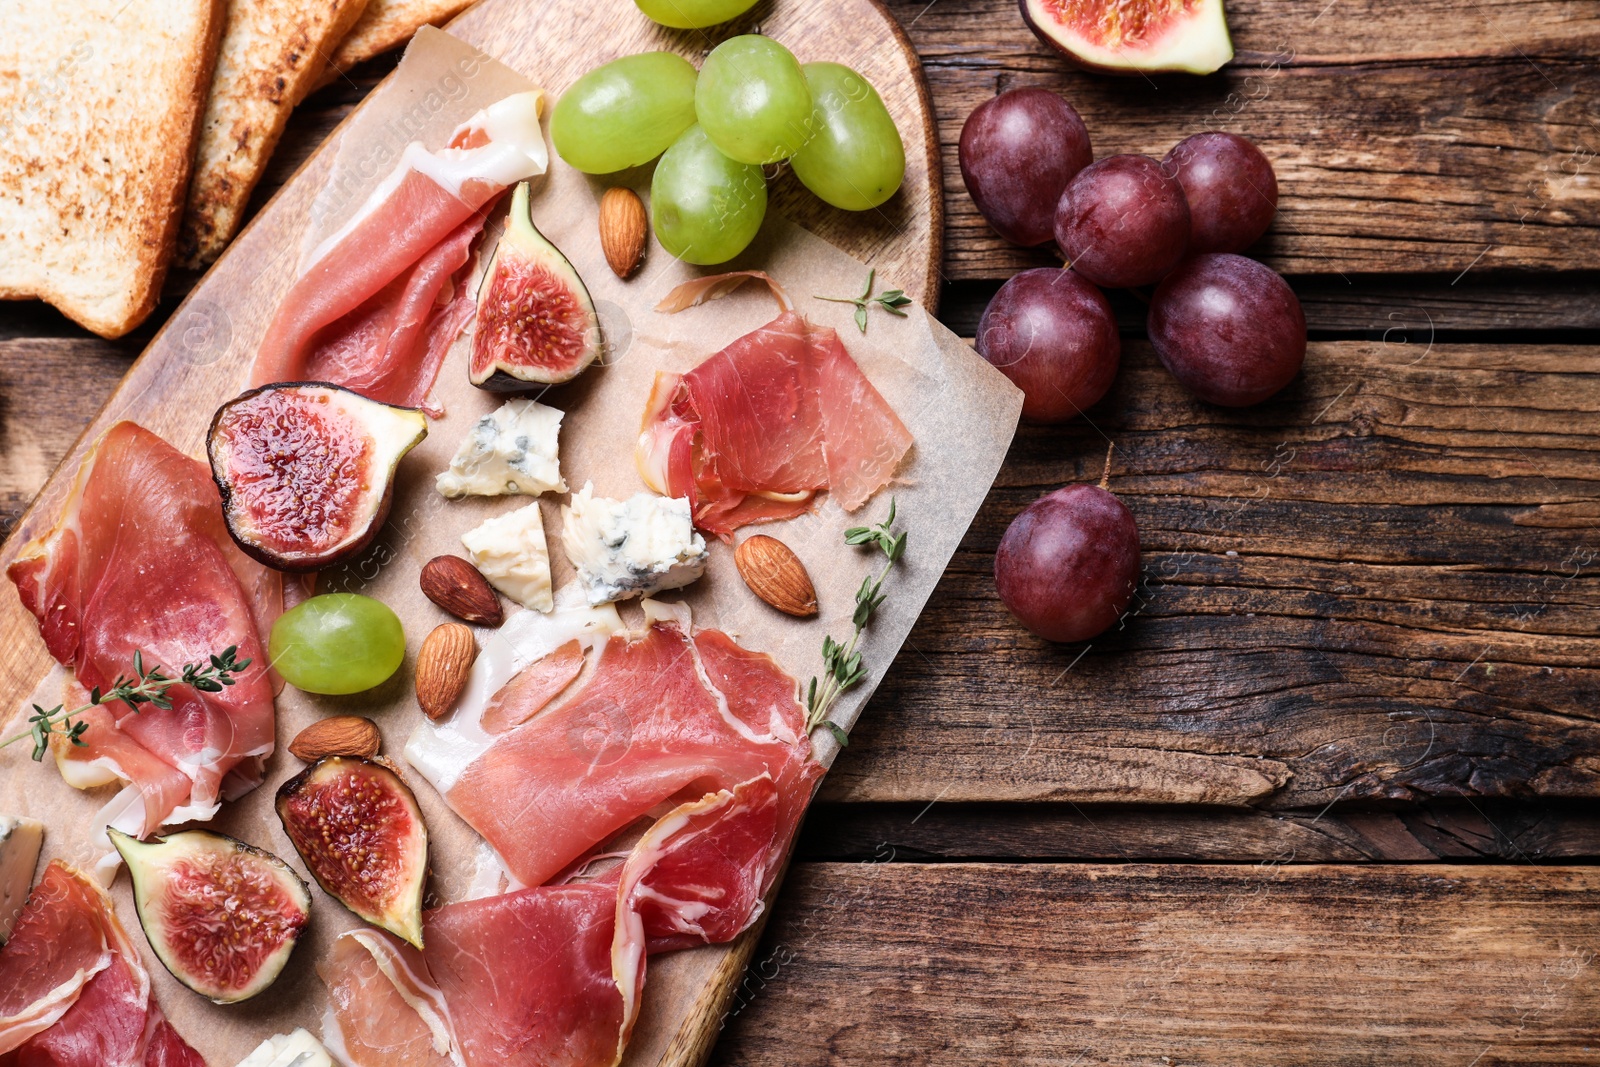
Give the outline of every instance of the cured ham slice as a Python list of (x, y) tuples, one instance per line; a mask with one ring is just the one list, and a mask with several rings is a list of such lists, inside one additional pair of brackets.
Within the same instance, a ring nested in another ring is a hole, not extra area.
[(617, 892), (614, 885), (602, 882), (562, 886), (544, 886), (490, 898), (447, 905), (426, 915), (424, 956), (447, 1004), (461, 1054), (467, 1067), (602, 1067), (618, 1062), (633, 1021), (625, 1015), (612, 960)]
[(108, 926), (103, 920), (102, 895), (95, 885), (74, 876), (59, 862), (48, 866), (0, 955), (0, 1051), (9, 1051), (56, 1023), (73, 1005), (89, 981), (111, 965), (115, 952), (108, 938)]
[(461, 288), (471, 246), (482, 228), (488, 204), (512, 183), (543, 173), (548, 161), (539, 121), (543, 94), (532, 91), (509, 96), (474, 116), (455, 131), (447, 147), (432, 152), (415, 142), (407, 146), (397, 167), (344, 226), (313, 251), (307, 267), (282, 300), (257, 353), (250, 385), (306, 380), (328, 381), (390, 405), (421, 406), (449, 345), (470, 317), (473, 302)]
[(343, 1062), (365, 1067), (450, 1067), (461, 1062), (453, 1053), (453, 1042), (444, 1002), (419, 951), (393, 937), (375, 930), (356, 930), (339, 936), (318, 969), (330, 993), (323, 1026), (323, 1042)]
[(172, 707), (105, 705), (90, 715), (85, 747), (60, 760), (64, 769), (111, 774), (132, 783), (115, 805), (118, 827), (144, 837), (166, 822), (209, 818), (221, 801), (225, 779), (231, 796), (259, 780), (259, 764), (274, 746), (273, 689), (261, 638), (282, 601), (276, 578), (237, 549), (223, 525), (219, 495), (206, 467), (132, 422), (111, 426), (86, 458), (57, 527), (25, 547), (8, 570), (25, 606), (37, 617), (47, 648), (86, 687), (111, 688), (117, 676), (131, 672), (134, 653), (141, 652), (146, 669), (160, 664), (169, 675), (233, 646), (253, 665), (217, 694), (175, 684), (165, 692)]
[(137, 950), (116, 918), (109, 897), (91, 880), (56, 860), (48, 866), (0, 956), (0, 1063), (29, 1067), (205, 1067), (202, 1059), (173, 1030), (151, 998), (150, 979)]
[(529, 719), (557, 697), (581, 672), (585, 664), (585, 652), (579, 640), (573, 639), (523, 669), (516, 678), (493, 696), (484, 710), (481, 721), (484, 730), (492, 734), (502, 733)]
[[(765, 774), (772, 777), (778, 792), (778, 834), (784, 842), (798, 823), (822, 767), (812, 759), (795, 684), (770, 657), (739, 648), (723, 633), (704, 630), (690, 638), (686, 608), (680, 616), (655, 601), (645, 602), (650, 624), (643, 633), (614, 633), (601, 646), (591, 676), (568, 698), (470, 753), (446, 740), (463, 727), (421, 725), (407, 748), (407, 758), (443, 792), (449, 805), (487, 840), (520, 885), (539, 886), (658, 806), (733, 787)], [(456, 716), (472, 706), (471, 686)], [(464, 754), (472, 758), (461, 768), (455, 762)]]
[(777, 283), (757, 271), (697, 280), (672, 292), (657, 310), (675, 311), (728, 292), (752, 276), (770, 284), (782, 309), (775, 321), (738, 339), (685, 374), (658, 373), (646, 406), (637, 453), (638, 468), (647, 484), (664, 495), (689, 498), (699, 527), (728, 541), (739, 526), (791, 517), (809, 509), (816, 493), (825, 489), (845, 511), (855, 511), (892, 478), (913, 443), (911, 434), (846, 351), (835, 330), (815, 326), (792, 309)]
[[(377, 959), (416, 957), (415, 950), (370, 931), (342, 937), (321, 972), (329, 987), (331, 1004), (324, 1039), (353, 1067), (440, 1067), (453, 1061), (427, 1035), (452, 1036), (456, 1059), (467, 1067), (608, 1067), (619, 1062), (638, 1014), (648, 952), (733, 938), (759, 915), (762, 874), (775, 843), (777, 791), (771, 777), (763, 776), (729, 791), (714, 793), (670, 812), (633, 848), (621, 866), (590, 882), (544, 886), (443, 906), (425, 916), (425, 951), (387, 978)], [(362, 1040), (351, 1042), (352, 1023), (362, 1028)], [(354, 937), (371, 940), (374, 946), (352, 944)]]
[(635, 846), (620, 872), (614, 952), (619, 962), (614, 968), (629, 1016), (636, 1015), (640, 987), (627, 978), (642, 974), (643, 954), (730, 941), (760, 917), (770, 861), (777, 852), (778, 791), (770, 776), (764, 776), (679, 807), (658, 821)]

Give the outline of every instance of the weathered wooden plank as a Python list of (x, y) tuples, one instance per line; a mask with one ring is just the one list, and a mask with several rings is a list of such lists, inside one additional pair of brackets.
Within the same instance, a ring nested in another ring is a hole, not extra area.
[[(872, 801), (1076, 800), (1303, 806), (1445, 796), (1591, 796), (1600, 785), (1600, 730), (1593, 720), (1600, 687), (1600, 593), (1588, 577), (1600, 559), (1600, 462), (1594, 417), (1600, 406), (1600, 349), (1400, 344), (1392, 342), (1314, 344), (1307, 374), (1281, 401), (1245, 412), (1224, 412), (1189, 401), (1141, 345), (1132, 344), (1117, 389), (1083, 424), (1024, 428), (992, 496), (825, 790), (830, 799)], [(1089, 646), (1052, 647), (1020, 631), (995, 599), (987, 567), (1008, 519), (1045, 488), (1099, 476), (1106, 433), (1117, 441), (1113, 484), (1139, 517), (1147, 578), (1129, 627)], [(19, 507), (93, 412), (121, 366), (115, 350), (98, 342), (0, 342), (7, 428), (6, 502)], [(59, 370), (68, 357), (83, 369), (70, 390), (59, 389)]]
[[(1305, 313), (1309, 332), (1324, 339), (1363, 339), (1387, 341), (1391, 345), (1411, 344), (1418, 354), (1432, 341), (1516, 340), (1515, 333), (1540, 331), (1520, 339), (1524, 342), (1561, 340), (1589, 343), (1600, 328), (1600, 277), (1582, 272), (1547, 275), (1517, 274), (1479, 274), (1474, 270), (1458, 281), (1447, 275), (1299, 275), (1289, 279)], [(983, 311), (1001, 284), (1001, 280), (947, 282), (940, 305), (940, 320), (962, 336), (974, 337)], [(1144, 336), (1149, 305), (1125, 290), (1106, 293), (1125, 335)]]
[(1044, 46), (1022, 25), (1013, 0), (894, 0), (890, 5), (917, 45), (937, 107), (946, 159), (946, 278), (991, 278), (1050, 261), (1046, 254), (1010, 248), (988, 230), (964, 191), (954, 155), (960, 127), (971, 109), (1000, 90), (1034, 84), (1059, 90), (1082, 112), (1099, 155), (1128, 151), (1162, 155), (1177, 139), (1205, 128), (1225, 129), (1255, 138), (1275, 163), (1283, 195), (1278, 219), (1260, 251), (1284, 273), (1447, 272), (1522, 267), (1552, 270), (1600, 266), (1600, 186), (1593, 157), (1600, 148), (1600, 117), (1592, 104), (1600, 90), (1600, 10), (1580, 0), (1507, 0), (1462, 6), (1445, 0), (1395, 6), (1380, 0), (1237, 1), (1227, 5), (1238, 56), (1223, 72), (1207, 77), (1118, 78), (1080, 73)]
[(106, 400), (132, 362), (126, 344), (81, 338), (0, 340), (0, 538), (7, 534), (56, 466)]
[[(829, 800), (918, 801), (1042, 800), (1171, 802), (1320, 808), (1328, 803), (1458, 796), (1591, 796), (1599, 789), (1600, 595), (1590, 577), (1600, 562), (1600, 454), (1595, 451), (1600, 392), (1600, 352), (1586, 348), (1438, 346), (1426, 354), (1380, 343), (1314, 344), (1304, 377), (1274, 403), (1238, 413), (1204, 407), (1181, 394), (1144, 345), (1131, 344), (1114, 393), (1080, 424), (1022, 429), (998, 485), (823, 790)], [(1010, 518), (1044, 489), (1100, 476), (1108, 435), (1116, 444), (1111, 483), (1140, 521), (1146, 575), (1127, 625), (1086, 646), (1052, 646), (1021, 631), (997, 601), (989, 572), (993, 550)]]
[[(1046, 254), (1009, 248), (987, 229), (965, 192), (953, 152), (961, 124), (974, 106), (1003, 88), (1042, 84), (1062, 91), (1084, 114), (1100, 154), (1124, 151), (1162, 153), (1184, 135), (1205, 128), (1226, 128), (1257, 138), (1276, 163), (1284, 195), (1280, 219), (1260, 252), (1287, 273), (1432, 272), (1451, 278), (1463, 270), (1600, 268), (1600, 186), (1596, 182), (1600, 119), (1592, 103), (1600, 89), (1600, 12), (1581, 0), (1494, 0), (1462, 7), (1448, 0), (1398, 6), (1378, 0), (1235, 1), (1228, 9), (1238, 55), (1233, 65), (1212, 78), (1113, 78), (1077, 72), (1025, 30), (1012, 0), (890, 0), (889, 5), (921, 55), (934, 99), (945, 157), (947, 279), (995, 279), (1050, 260)], [(393, 62), (385, 58), (310, 97), (296, 113), (255, 199), (261, 203)]]
[(1600, 856), (1600, 812), (1589, 804), (1477, 802), (1434, 803), (1383, 810), (1329, 810), (1313, 812), (1270, 812), (1188, 808), (1041, 803), (1027, 804), (818, 804), (810, 811), (795, 854), (800, 861), (1063, 860), (1319, 863), (1498, 860), (1510, 863), (1592, 860)]
[(885, 864), (797, 864), (711, 1062), (748, 1067), (846, 1063), (940, 1064), (1348, 1064), (1353, 1063), (1572, 1064), (1600, 1062), (1600, 984), (1595, 978), (1600, 936), (1600, 871), (1594, 868), (1233, 865), (1229, 866), (921, 865)]

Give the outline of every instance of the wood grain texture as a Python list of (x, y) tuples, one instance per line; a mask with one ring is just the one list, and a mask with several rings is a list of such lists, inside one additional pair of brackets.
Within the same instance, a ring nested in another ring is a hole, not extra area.
[[(1349, 342), (1313, 344), (1303, 377), (1272, 403), (1240, 412), (1205, 407), (1181, 392), (1142, 343), (1128, 344), (1117, 386), (1081, 423), (1021, 429), (998, 483), (828, 781), (823, 796), (840, 801), (1054, 800), (1307, 807), (1440, 797), (1593, 796), (1600, 787), (1600, 596), (1592, 577), (1600, 561), (1599, 350), (1537, 346), (1409, 346)], [(1108, 437), (1116, 443), (1110, 482), (1140, 523), (1145, 575), (1126, 626), (1087, 645), (1051, 646), (1017, 627), (994, 595), (991, 555), (1010, 519), (1045, 489), (1100, 477)]]
[(1482, 802), (1435, 802), (1387, 809), (1269, 812), (1187, 807), (1142, 807), (1048, 803), (1006, 804), (818, 804), (809, 814), (796, 850), (799, 860), (869, 862), (1070, 860), (1315, 863), (1472, 861), (1497, 860), (1512, 864), (1600, 859), (1600, 814), (1591, 803)]
[(8, 532), (126, 373), (132, 359), (123, 344), (95, 339), (72, 338), (0, 340), (0, 531)]
[(1594, 103), (1600, 93), (1600, 10), (1583, 0), (1509, 0), (1463, 5), (1443, 0), (1396, 6), (1381, 0), (1235, 0), (1226, 6), (1237, 54), (1233, 62), (1213, 76), (1110, 77), (1079, 72), (1037, 40), (1021, 22), (1013, 0), (896, 0), (891, 4), (921, 54), (937, 107), (946, 164), (948, 279), (991, 278), (1050, 261), (1046, 254), (1009, 248), (985, 226), (965, 192), (954, 154), (961, 126), (970, 110), (1003, 89), (1042, 85), (1060, 91), (1083, 114), (1098, 157), (1125, 151), (1160, 156), (1187, 134), (1214, 127), (1254, 138), (1274, 162), (1282, 191), (1279, 216), (1258, 253), (1286, 273), (1441, 272), (1519, 268), (1558, 270), (1600, 266), (1600, 115)]
[[(1600, 612), (1591, 575), (1600, 561), (1595, 412), (1600, 409), (1600, 356), (1585, 348), (1403, 344), (1390, 342), (1314, 344), (1307, 374), (1282, 401), (1245, 413), (1225, 413), (1188, 400), (1142, 345), (1131, 345), (1120, 385), (1089, 417), (1117, 442), (1113, 485), (1138, 516), (1146, 555), (1142, 607), (1126, 630), (1092, 646), (1050, 647), (1017, 628), (994, 597), (988, 561), (1008, 519), (1047, 487), (1098, 477), (1105, 441), (1091, 426), (1024, 427), (995, 491), (825, 789), (828, 799), (863, 801), (1126, 801), (1299, 807), (1436, 797), (1593, 796), (1600, 785), (1600, 729), (1594, 724)], [(66, 354), (111, 382), (117, 363), (96, 342), (7, 342), (6, 409), (13, 442), (40, 441), (32, 453), (13, 445), (5, 489), (20, 498), (43, 472), (96, 402), (88, 390), (49, 392), (52, 370), (28, 371), (34, 358), (58, 368)], [(10, 655), (37, 654), (31, 641), (14, 643)]]
[(1592, 868), (1328, 866), (1266, 864), (1229, 866), (804, 864), (793, 872), (712, 1062), (747, 1067), (851, 1063), (919, 1064), (1350, 1064), (1354, 1063), (1589, 1064), (1600, 1062), (1600, 872)]

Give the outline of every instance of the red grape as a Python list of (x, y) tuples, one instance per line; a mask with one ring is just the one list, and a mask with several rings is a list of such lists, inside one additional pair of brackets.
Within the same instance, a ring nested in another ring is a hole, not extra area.
[(1138, 529), (1132, 515), (1115, 495), (1094, 485), (1071, 485), (1045, 495), (1023, 510), (1005, 531), (995, 558), (995, 580), (1000, 597), (1012, 614), (1034, 634), (1051, 641), (1072, 642), (1090, 639), (1114, 624), (1130, 604), (1141, 571)]
[(1190, 216), (1182, 186), (1153, 158), (1137, 155), (1119, 155), (1100, 160), (1081, 171), (1065, 189), (1057, 206), (1054, 225), (1057, 243), (1072, 269), (1097, 284), (1109, 287), (1130, 287), (1155, 283), (1181, 261), (1189, 238)]
[(1099, 401), (1113, 384), (1120, 358), (1120, 343), (1115, 318), (1107, 299), (1094, 285), (1070, 271), (1054, 268), (1040, 268), (1021, 272), (1003, 285), (986, 309), (978, 326), (977, 351), (1024, 391), (1023, 416), (1046, 424), (1068, 420)]
[(993, 228), (1008, 241), (1030, 247), (1048, 243), (1053, 237), (1055, 204), (1071, 179), (1093, 160), (1088, 133), (1078, 113), (1055, 93), (1038, 87), (1008, 91), (980, 105), (966, 119), (959, 142), (959, 162), (965, 184), (977, 207)]
[(1281, 390), (1299, 372), (1306, 350), (1306, 322), (1298, 299), (1282, 277), (1260, 263), (1239, 255), (1218, 253), (1195, 256), (1165, 278), (1153, 296), (1148, 317), (1148, 335), (1166, 369), (1201, 399), (1223, 406), (1247, 406), (1264, 400)]
[(1250, 141), (1232, 133), (1210, 131), (1193, 135), (1178, 143), (1165, 157), (1166, 170), (1175, 174), (1186, 195), (1192, 217), (1188, 254), (1212, 252), (1242, 252), (1263, 235), (1274, 217), (1278, 199), (1278, 186), (1270, 160)]

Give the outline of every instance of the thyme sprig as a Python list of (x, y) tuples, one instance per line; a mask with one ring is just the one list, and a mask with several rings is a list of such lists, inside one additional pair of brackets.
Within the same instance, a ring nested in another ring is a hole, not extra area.
[(887, 561), (875, 578), (869, 573), (856, 593), (856, 605), (852, 620), (854, 629), (847, 643), (842, 644), (829, 636), (824, 636), (823, 649), (824, 672), (820, 679), (814, 676), (810, 681), (806, 695), (806, 728), (808, 734), (821, 727), (827, 727), (841, 746), (849, 744), (844, 730), (826, 718), (844, 691), (864, 680), (867, 670), (857, 645), (872, 616), (885, 599), (882, 586), (890, 571), (905, 551), (908, 534), (892, 530), (897, 509), (892, 498), (888, 516), (883, 522), (871, 527), (858, 527), (845, 530), (845, 543), (850, 546), (872, 545), (882, 552)]
[(856, 298), (842, 297), (813, 296), (819, 300), (853, 304), (857, 308), (853, 319), (863, 334), (867, 333), (869, 308), (874, 305), (880, 306), (886, 311), (899, 317), (906, 317), (907, 313), (902, 309), (914, 302), (900, 289), (888, 290), (876, 296), (872, 295), (875, 282), (875, 268), (869, 274), (865, 288), (861, 296)]
[(174, 685), (186, 685), (202, 692), (219, 692), (235, 683), (235, 676), (249, 668), (252, 660), (237, 660), (237, 646), (231, 646), (223, 652), (209, 657), (209, 663), (186, 664), (177, 677), (166, 675), (158, 664), (146, 671), (141, 651), (133, 653), (133, 678), (119, 674), (109, 690), (91, 689), (89, 703), (67, 710), (62, 704), (47, 710), (36, 704), (29, 719), (30, 729), (0, 743), (1, 748), (31, 736), (34, 744), (32, 759), (40, 762), (48, 749), (48, 740), (53, 733), (59, 733), (76, 746), (87, 747), (81, 737), (91, 724), (76, 718), (95, 706), (121, 702), (138, 714), (146, 704), (165, 711), (173, 706), (166, 692)]

